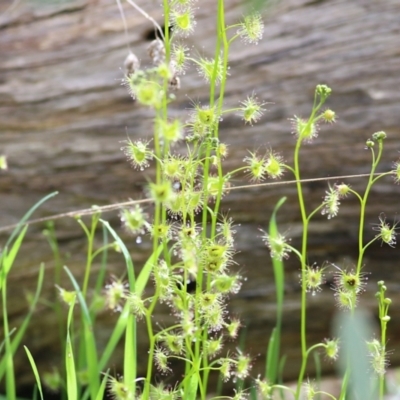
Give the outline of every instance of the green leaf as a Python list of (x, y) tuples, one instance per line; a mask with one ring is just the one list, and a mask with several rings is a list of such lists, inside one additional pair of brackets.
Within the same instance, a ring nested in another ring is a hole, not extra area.
[(146, 285), (150, 277), (153, 268), (163, 248), (161, 243), (157, 249), (149, 258), (142, 269), (135, 283), (134, 269), (131, 257), (129, 252), (127, 248), (121, 239), (107, 221), (100, 220), (107, 228), (111, 234), (117, 242), (124, 256), (126, 264), (129, 280), (130, 286), (130, 290), (140, 296), (143, 292)]
[(2, 278), (0, 281), (0, 291), (2, 286), (2, 285), (8, 274), (14, 262), (16, 256), (19, 250), (26, 232), (28, 227), (29, 226), (25, 226), (22, 230), (17, 239), (14, 243), (9, 252), (5, 251), (4, 255), (2, 259), (2, 268), (1, 272)]
[(85, 300), (78, 284), (69, 269), (64, 265), (64, 269), (67, 273), (72, 283), (77, 294), (78, 300), (82, 310), (83, 318), (83, 332), (85, 343), (87, 369), (89, 382), (89, 387), (91, 394), (91, 398), (95, 399), (100, 386), (99, 377), (98, 360), (95, 340), (93, 326), (88, 308)]
[(160, 244), (156, 251), (152, 253), (152, 254), (147, 261), (141, 271), (136, 281), (135, 289), (136, 295), (137, 293), (140, 297), (143, 292), (149, 279), (154, 266), (156, 263), (161, 252), (163, 248), (163, 244)]
[(4, 246), (4, 248), (8, 247), (14, 238), (19, 232), (26, 222), (34, 212), (38, 208), (45, 202), (51, 198), (58, 194), (58, 192), (53, 192), (40, 200), (32, 207), (27, 212), (20, 221), (10, 236), (8, 240)]
[[(284, 287), (284, 266), (282, 261), (272, 257), (272, 259), (275, 281), (277, 304), (277, 312), (276, 317), (277, 321), (276, 326), (272, 332), (268, 347), (266, 362), (265, 378), (272, 383), (276, 383), (279, 367), (280, 340), (283, 309)], [(273, 211), (269, 225), (269, 235), (272, 239), (277, 237), (279, 234), (276, 221), (276, 215), (279, 209), (287, 199), (284, 197), (279, 200)]]
[(107, 370), (102, 381), (97, 395), (96, 400), (103, 400), (106, 387), (106, 385), (108, 380), (109, 374), (108, 376), (109, 371)]
[[(31, 304), (29, 312), (25, 317), (22, 324), (17, 331), (11, 342), (11, 346), (12, 354), (16, 354), (15, 353), (20, 344), (35, 310), (41, 291), (43, 285), (44, 275), (44, 264), (42, 263), (40, 267), (37, 285), (35, 295)], [(0, 363), (0, 381), (2, 378), (6, 370), (6, 361), (4, 358)]]
[(67, 383), (67, 390), (68, 400), (77, 400), (78, 396), (76, 371), (73, 350), (70, 334), (70, 327), (72, 319), (74, 306), (74, 301), (70, 306), (68, 315), (67, 332), (66, 344), (65, 353), (66, 373)]
[(135, 383), (137, 371), (137, 353), (136, 330), (136, 321), (135, 317), (131, 314), (129, 314), (127, 324), (125, 335), (124, 363), (124, 382), (130, 393), (136, 393)]
[(41, 399), (43, 400), (43, 395), (41, 383), (37, 367), (31, 353), (30, 353), (29, 349), (25, 346), (24, 347), (26, 353), (32, 368), (35, 378), (40, 395)]

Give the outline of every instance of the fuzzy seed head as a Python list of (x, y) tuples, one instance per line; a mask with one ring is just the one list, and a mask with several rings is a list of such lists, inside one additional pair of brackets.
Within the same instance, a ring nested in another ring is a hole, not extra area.
[(356, 293), (346, 291), (340, 288), (339, 288), (335, 290), (335, 297), (336, 303), (339, 308), (343, 310), (354, 310), (358, 300)]
[(322, 290), (321, 286), (325, 283), (324, 275), (323, 270), (324, 272), (324, 268), (320, 268), (316, 266), (311, 267), (307, 266), (305, 273), (305, 278), (307, 291), (310, 292), (314, 297), (314, 295)]
[(232, 367), (231, 363), (232, 361), (228, 358), (221, 358), (219, 361), (220, 365), (221, 364), (220, 368), (220, 372), (222, 376), (223, 381), (225, 382), (229, 380), (232, 374)]
[(329, 109), (326, 109), (322, 114), (322, 118), (325, 122), (330, 123), (335, 123), (336, 121), (336, 113), (333, 111)]
[(292, 132), (302, 141), (306, 142), (310, 142), (315, 138), (318, 136), (318, 127), (316, 123), (314, 122), (305, 121), (305, 120), (296, 116), (293, 116), (295, 117), (291, 120), (292, 124)]
[(288, 258), (291, 251), (290, 247), (287, 244), (287, 240), (285, 236), (279, 233), (274, 237), (272, 237), (268, 234), (264, 232), (262, 239), (266, 244), (270, 251), (271, 258), (278, 260), (282, 260)]
[(233, 339), (236, 339), (238, 335), (240, 329), (242, 325), (239, 319), (231, 319), (230, 323), (225, 324), (226, 329), (227, 329), (229, 337)]
[(211, 358), (215, 356), (222, 350), (223, 346), (223, 338), (224, 337), (220, 336), (219, 337), (211, 339), (208, 340), (205, 345), (205, 350), (207, 354)]
[(153, 272), (154, 284), (158, 291), (160, 302), (163, 302), (171, 299), (175, 288), (176, 281), (171, 273), (167, 264), (164, 260), (160, 260), (158, 264), (153, 268)]
[(183, 137), (183, 127), (181, 123), (178, 119), (174, 119), (176, 120), (169, 122), (163, 120), (159, 120), (157, 124), (158, 126), (158, 132), (160, 137), (164, 138), (165, 141), (169, 142), (174, 143), (182, 139)]
[(271, 151), (270, 151), (267, 157), (264, 167), (265, 171), (271, 179), (276, 179), (280, 178), (283, 174), (285, 170), (285, 167), (283, 162), (283, 158), (279, 155)]
[(328, 359), (336, 361), (339, 356), (339, 340), (337, 339), (326, 339), (325, 342), (325, 354)]
[(256, 382), (257, 388), (262, 397), (262, 399), (269, 400), (271, 399), (272, 391), (273, 388), (272, 387), (269, 383), (269, 382), (264, 379), (262, 380), (258, 377), (255, 382)]
[(346, 184), (336, 184), (335, 186), (335, 190), (336, 190), (338, 194), (340, 199), (344, 198), (349, 194), (350, 190), (350, 186)]
[(211, 307), (207, 308), (203, 310), (203, 317), (205, 324), (207, 327), (209, 332), (218, 332), (223, 328), (225, 311), (224, 306), (217, 302)]
[[(149, 400), (179, 400), (181, 397), (176, 389), (165, 387), (165, 385), (161, 382), (154, 386), (152, 384), (150, 387), (150, 396)], [(140, 399), (143, 400), (145, 399)]]
[(183, 347), (184, 342), (184, 338), (182, 334), (172, 333), (166, 332), (168, 333), (162, 334), (160, 338), (163, 342), (165, 346), (169, 351), (171, 354), (175, 354), (177, 355), (182, 354), (184, 346)]
[(71, 306), (72, 304), (76, 303), (76, 292), (74, 291), (68, 291), (56, 285), (57, 290), (58, 288), (60, 298), (67, 306)]
[(385, 349), (377, 339), (367, 342), (367, 346), (369, 353), (370, 358), (373, 369), (379, 376), (385, 375), (387, 367), (389, 364), (388, 360), (387, 353)]
[(146, 312), (146, 309), (145, 304), (141, 297), (137, 293), (131, 292), (133, 293), (129, 293), (126, 297), (126, 300), (129, 306), (130, 312), (138, 319), (140, 319), (145, 316)]
[[(204, 78), (208, 83), (213, 80), (215, 65), (215, 60), (206, 58), (200, 58), (197, 65), (197, 69), (200, 76)], [(218, 84), (221, 82), (224, 74), (223, 71), (224, 70), (221, 57), (219, 57), (217, 63), (216, 70), (215, 83)]]
[(381, 239), (383, 243), (387, 243), (390, 247), (395, 247), (396, 243), (396, 225), (390, 226), (386, 221), (386, 217), (382, 214), (379, 218), (380, 223), (375, 227), (373, 229), (379, 233), (374, 237)]
[(185, 171), (183, 167), (183, 163), (181, 159), (177, 156), (169, 155), (169, 156), (165, 158), (162, 162), (162, 169), (164, 177), (171, 180), (179, 181), (183, 179), (185, 175)]
[(157, 70), (157, 74), (162, 80), (166, 80), (168, 81), (172, 79), (174, 75), (174, 71), (171, 69), (171, 65), (167, 65), (164, 61), (157, 66), (156, 72)]
[(344, 270), (340, 270), (335, 276), (335, 282), (337, 286), (346, 291), (349, 292), (359, 293), (365, 291), (365, 286), (364, 277), (362, 274), (358, 274), (352, 270), (348, 271)]
[(207, 186), (207, 191), (208, 195), (215, 198), (217, 197), (219, 193), (223, 193), (226, 187), (226, 183), (223, 177), (221, 178), (218, 176), (210, 176), (208, 177)]
[(135, 235), (144, 234), (149, 225), (147, 221), (147, 215), (137, 203), (134, 207), (122, 209), (120, 212), (120, 219), (125, 230), (129, 233)]
[(394, 176), (395, 183), (400, 183), (400, 160), (393, 164), (393, 168), (392, 172)]
[(164, 93), (163, 91), (157, 82), (153, 81), (142, 80), (133, 90), (135, 94), (137, 101), (144, 105), (157, 109), (161, 106)]
[(247, 97), (247, 99), (241, 102), (241, 107), (240, 107), (242, 119), (247, 123), (251, 125), (254, 123), (258, 122), (266, 110), (263, 107), (266, 103), (259, 102), (258, 98), (253, 94)]
[(218, 157), (222, 158), (226, 158), (226, 157), (228, 154), (228, 145), (224, 143), (219, 143), (216, 149), (216, 153)]
[(234, 237), (236, 233), (236, 230), (234, 229), (233, 222), (232, 218), (224, 217), (221, 222), (217, 223), (217, 228), (218, 236), (222, 238), (222, 239), (227, 245), (232, 246), (234, 242)]
[(307, 400), (314, 400), (317, 393), (317, 389), (314, 383), (313, 383), (308, 380), (308, 381), (304, 383), (304, 390), (306, 397)]
[(189, 7), (177, 9), (171, 11), (171, 24), (173, 27), (175, 33), (184, 37), (188, 37), (194, 30), (196, 23), (194, 16), (193, 10)]
[(163, 224), (161, 223), (156, 226), (154, 225), (150, 226), (149, 229), (151, 236), (153, 237), (157, 236), (160, 241), (169, 241), (172, 237), (173, 233), (173, 229), (171, 225), (167, 223)]
[(162, 348), (163, 347), (156, 347), (154, 353), (154, 361), (157, 368), (161, 373), (165, 374), (171, 371), (171, 370), (168, 364), (168, 355), (169, 357), (167, 350)]
[(326, 196), (324, 197), (323, 206), (321, 213), (323, 215), (327, 215), (327, 218), (330, 219), (334, 217), (338, 214), (339, 209), (340, 201), (339, 202), (340, 196), (338, 190), (335, 188), (329, 187), (329, 191), (326, 191)]
[(261, 40), (264, 32), (264, 24), (260, 13), (256, 12), (255, 13), (245, 16), (238, 29), (237, 33), (242, 39), (245, 43), (256, 44)]
[(120, 280), (113, 277), (113, 281), (109, 284), (106, 285), (104, 291), (106, 300), (107, 308), (113, 311), (118, 312), (122, 311), (123, 302), (125, 301), (127, 294), (127, 284)]
[(171, 182), (167, 181), (162, 182), (158, 184), (154, 183), (151, 183), (149, 187), (150, 197), (157, 203), (164, 203), (170, 201), (173, 197), (174, 194), (172, 188)]
[(266, 174), (265, 167), (266, 161), (264, 157), (261, 157), (254, 153), (250, 152), (250, 155), (245, 157), (243, 160), (248, 166), (248, 167), (245, 172), (248, 172), (250, 179), (253, 182), (258, 182), (262, 181), (265, 177), (265, 172)]
[(122, 380), (122, 377), (119, 379), (110, 376), (107, 384), (108, 386), (108, 390), (113, 400), (129, 400), (133, 398), (133, 394), (129, 392), (129, 390)]
[(184, 45), (179, 43), (177, 44), (173, 44), (172, 48), (171, 57), (174, 63), (174, 67), (177, 74), (179, 75), (184, 73), (186, 69), (187, 63), (187, 59), (189, 52), (189, 48)]
[(211, 287), (216, 291), (222, 294), (227, 294), (229, 293), (236, 294), (240, 291), (241, 285), (241, 276), (237, 275), (230, 276), (225, 274), (221, 274), (216, 276), (211, 283)]
[(236, 364), (236, 368), (235, 375), (240, 379), (244, 379), (248, 377), (250, 373), (251, 367), (251, 359), (249, 356), (239, 352), (237, 357)]
[(126, 143), (121, 149), (124, 153), (128, 160), (136, 170), (137, 168), (141, 171), (150, 166), (149, 161), (153, 159), (153, 152), (149, 148), (149, 141), (145, 141), (139, 140), (132, 142), (129, 138), (121, 143)]

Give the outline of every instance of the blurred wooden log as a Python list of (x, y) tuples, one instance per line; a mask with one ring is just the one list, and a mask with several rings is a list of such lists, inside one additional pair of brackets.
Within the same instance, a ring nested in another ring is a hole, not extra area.
[[(4, 1), (0, 6), (0, 152), (7, 155), (10, 169), (0, 175), (1, 210), (0, 227), (17, 222), (32, 204), (49, 192), (59, 190), (58, 196), (41, 207), (35, 217), (143, 197), (143, 188), (152, 172), (140, 173), (128, 167), (120, 148), (127, 132), (131, 138), (149, 138), (152, 113), (134, 104), (120, 81), (123, 75), (121, 70), (127, 51), (120, 14), (114, 0), (65, 0), (54, 5), (32, 0), (8, 10)], [(230, 153), (225, 165), (226, 172), (239, 166), (248, 150), (270, 147), (281, 152), (290, 163), (294, 143), (288, 118), (294, 115), (307, 116), (312, 104), (316, 83), (326, 83), (334, 89), (328, 104), (340, 116), (336, 125), (321, 126), (320, 137), (302, 151), (303, 178), (368, 173), (370, 166), (370, 153), (364, 149), (364, 142), (377, 130), (386, 130), (388, 137), (380, 170), (389, 170), (398, 157), (400, 132), (399, 93), (400, 80), (399, 21), (400, 4), (395, 0), (377, 1), (355, 0), (351, 2), (340, 1), (283, 0), (266, 14), (265, 38), (257, 47), (234, 43), (230, 57), (230, 74), (226, 94), (226, 107), (235, 106), (254, 90), (261, 99), (272, 103), (262, 121), (253, 127), (245, 126), (237, 115), (226, 116), (221, 124), (221, 137), (229, 146)], [(275, 319), (273, 274), (267, 250), (259, 238), (258, 227), (266, 228), (275, 202), (285, 194), (289, 198), (279, 218), (282, 231), (286, 229), (294, 244), (298, 246), (301, 232), (295, 187), (288, 185), (233, 191), (225, 197), (223, 208), (237, 223), (238, 264), (248, 278), (240, 294), (232, 300), (231, 311), (246, 320), (248, 349), (254, 355), (263, 354)], [(338, 217), (330, 221), (318, 215), (310, 227), (310, 263), (355, 261), (357, 256), (358, 203), (351, 198), (344, 201)], [(23, 295), (25, 291), (33, 291), (40, 261), (46, 263), (45, 298), (54, 298), (52, 254), (41, 233), (43, 226), (31, 226), (10, 278), (9, 303), (11, 326), (18, 326), (27, 308)], [(364, 270), (371, 272), (369, 285), (361, 304), (374, 307), (375, 281), (385, 279), (389, 296), (394, 298), (388, 344), (390, 349), (400, 346), (400, 327), (398, 251), (378, 244), (368, 249)], [(288, 356), (286, 376), (293, 379), (299, 367), (299, 267), (293, 256), (286, 264), (287, 285), (283, 350)], [(24, 341), (35, 356), (41, 371), (50, 370), (60, 359), (56, 335), (56, 320), (50, 309), (41, 306)], [(388, 177), (375, 184), (367, 210), (366, 241), (373, 237), (371, 226), (383, 211), (390, 222), (398, 213), (400, 188)], [(66, 262), (76, 276), (83, 274), (85, 239), (74, 219), (57, 220), (56, 227), (63, 254), (70, 254)], [(329, 325), (335, 309), (333, 293), (328, 289), (309, 300), (309, 342), (313, 343), (329, 336)], [(212, 56), (215, 31), (215, 0), (203, 0), (197, 12), (197, 33), (187, 40), (204, 56)], [(175, 115), (184, 115), (192, 99), (207, 102), (207, 87), (192, 67), (182, 78), (182, 88), (171, 108)], [(129, 28), (130, 44), (143, 63), (147, 63), (146, 46), (153, 27), (127, 3), (124, 8)], [(310, 209), (320, 202), (328, 186), (326, 182), (305, 183), (306, 200)], [(19, 352), (16, 358), (19, 385), (32, 383), (33, 377), (23, 352)], [(138, 246), (132, 239), (127, 239), (137, 266), (141, 265), (150, 250), (147, 241)], [(245, 12), (240, 0), (230, 0), (226, 2), (227, 21), (233, 23)], [(104, 314), (98, 332), (100, 346), (106, 342), (116, 316)], [(110, 257), (110, 273), (123, 274), (123, 264), (119, 255)], [(139, 4), (161, 23), (161, 8), (141, 0)], [(361, 178), (346, 181), (359, 191), (365, 186), (366, 180)], [(255, 357), (254, 374), (263, 369), (264, 356)], [(392, 364), (400, 364), (400, 351), (391, 354)], [(139, 348), (146, 354), (146, 339), (142, 335)], [(117, 216), (109, 214), (113, 225), (118, 226)], [(118, 369), (121, 361), (117, 356), (112, 364)], [(161, 309), (159, 318), (168, 320)], [(233, 183), (245, 184), (244, 177)], [(323, 370), (330, 371), (333, 365), (327, 365)]]

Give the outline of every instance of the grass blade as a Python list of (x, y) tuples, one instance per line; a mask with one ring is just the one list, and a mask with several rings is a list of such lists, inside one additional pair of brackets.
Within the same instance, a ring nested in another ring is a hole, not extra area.
[(12, 241), (17, 234), (18, 236), (19, 230), (23, 227), (25, 223), (36, 210), (38, 208), (45, 202), (58, 194), (57, 190), (56, 192), (51, 193), (40, 200), (33, 206), (29, 209), (27, 213), (23, 216), (19, 223), (10, 236), (8, 240), (4, 246), (4, 248), (9, 246), (9, 245)]
[(105, 374), (100, 386), (96, 399), (97, 400), (103, 400), (107, 382), (109, 377), (108, 372), (109, 372), (108, 370)]
[[(36, 291), (31, 304), (29, 312), (24, 319), (23, 322), (17, 331), (14, 337), (11, 342), (11, 350), (13, 355), (14, 355), (21, 342), (24, 335), (27, 329), (34, 312), (39, 299), (40, 294), (42, 289), (44, 277), (44, 264), (42, 263), (40, 267), (37, 286)], [(2, 378), (6, 370), (6, 363), (4, 358), (0, 363), (0, 381)]]
[(124, 382), (129, 392), (133, 394), (136, 392), (135, 383), (137, 371), (137, 357), (136, 326), (136, 322), (135, 317), (131, 314), (129, 314), (126, 328), (125, 337), (124, 362)]
[(67, 273), (72, 283), (77, 294), (78, 300), (82, 310), (84, 335), (86, 355), (86, 359), (89, 384), (92, 399), (94, 400), (99, 390), (100, 383), (99, 378), (98, 360), (93, 326), (88, 308), (85, 300), (78, 284), (69, 269), (64, 265), (64, 269)]
[[(277, 321), (276, 326), (273, 331), (269, 342), (266, 360), (265, 378), (271, 383), (276, 383), (279, 369), (279, 364), (280, 342), (282, 319), (284, 291), (284, 266), (282, 261), (276, 258), (272, 258), (275, 282), (277, 304), (276, 319)], [(279, 234), (276, 221), (276, 215), (279, 209), (287, 199), (284, 197), (279, 200), (274, 209), (269, 225), (269, 235), (272, 239), (277, 237)]]
[(73, 350), (70, 334), (70, 327), (72, 319), (75, 302), (72, 302), (69, 309), (67, 327), (67, 335), (66, 342), (65, 355), (67, 386), (67, 392), (68, 400), (78, 400), (77, 382), (76, 371)]
[(25, 350), (30, 363), (34, 374), (38, 389), (40, 394), (41, 400), (43, 400), (43, 395), (41, 383), (39, 375), (36, 364), (29, 350), (25, 345), (24, 348)]

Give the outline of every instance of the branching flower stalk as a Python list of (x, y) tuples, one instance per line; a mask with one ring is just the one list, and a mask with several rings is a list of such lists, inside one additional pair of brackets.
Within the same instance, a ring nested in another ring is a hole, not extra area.
[(296, 395), (296, 399), (299, 399), (300, 393), (305, 371), (307, 360), (306, 323), (306, 299), (307, 289), (306, 285), (307, 257), (308, 226), (310, 218), (307, 214), (305, 204), (301, 181), (299, 159), (300, 149), (304, 141), (311, 140), (315, 134), (316, 128), (316, 114), (325, 102), (327, 98), (331, 93), (331, 89), (324, 85), (318, 85), (315, 92), (314, 99), (314, 103), (311, 114), (306, 124), (299, 119), (295, 120), (296, 125), (295, 127), (298, 138), (297, 139), (294, 155), (294, 173), (296, 181), (301, 216), (303, 228), (301, 251), (301, 280), (302, 284), (301, 299), (301, 330), (300, 328), (301, 338), (302, 364), (298, 380)]

